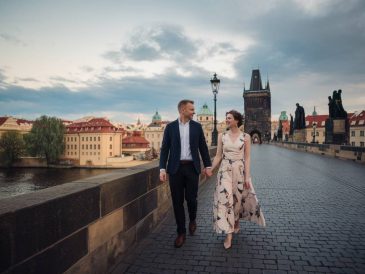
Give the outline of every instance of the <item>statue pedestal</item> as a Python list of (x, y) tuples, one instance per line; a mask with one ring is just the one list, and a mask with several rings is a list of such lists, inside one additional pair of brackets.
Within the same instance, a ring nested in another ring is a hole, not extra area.
[(349, 140), (349, 124), (348, 119), (343, 118), (339, 119), (328, 118), (325, 123), (325, 143), (328, 144), (336, 144), (338, 145), (347, 144)]
[(294, 129), (293, 138), (294, 142), (306, 142), (306, 130), (304, 129)]

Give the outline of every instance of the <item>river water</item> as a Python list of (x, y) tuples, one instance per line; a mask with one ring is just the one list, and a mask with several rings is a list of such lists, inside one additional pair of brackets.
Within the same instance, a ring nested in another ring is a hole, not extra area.
[(1, 169), (0, 167), (0, 199), (8, 197), (27, 193), (65, 183), (113, 171), (113, 169), (79, 169), (73, 168), (69, 169), (51, 168), (21, 168)]

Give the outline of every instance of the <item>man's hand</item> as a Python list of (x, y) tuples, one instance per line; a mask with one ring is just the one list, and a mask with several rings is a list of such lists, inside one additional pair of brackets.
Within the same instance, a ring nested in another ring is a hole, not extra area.
[(165, 182), (167, 178), (166, 171), (160, 171), (160, 181)]
[(207, 177), (211, 177), (212, 175), (212, 168), (205, 168), (205, 173)]

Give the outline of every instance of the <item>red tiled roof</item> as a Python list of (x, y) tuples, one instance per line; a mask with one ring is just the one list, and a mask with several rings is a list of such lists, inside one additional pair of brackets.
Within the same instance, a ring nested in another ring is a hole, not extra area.
[(18, 125), (26, 123), (32, 124), (35, 122), (33, 121), (23, 119), (19, 119), (12, 117), (0, 117), (0, 126), (6, 122), (8, 118), (11, 118), (16, 119), (16, 122)]
[(129, 136), (127, 137), (122, 140), (122, 144), (149, 144), (149, 143), (144, 137), (140, 136)]
[(73, 123), (69, 125), (66, 126), (66, 130), (69, 134), (77, 132), (90, 133), (95, 133), (116, 132), (122, 132), (122, 129), (116, 127), (107, 120), (103, 118), (93, 118), (87, 122), (83, 122)]
[(306, 123), (306, 127), (308, 128), (312, 128), (313, 121), (317, 123), (317, 128), (325, 127), (325, 122), (328, 117), (328, 115), (307, 115), (305, 119)]
[(19, 125), (25, 123), (32, 124), (35, 122), (33, 121), (22, 119), (17, 119), (17, 124)]
[(362, 112), (352, 114), (350, 117), (349, 122), (350, 122), (350, 126), (365, 126), (365, 110), (360, 111)]
[(5, 123), (5, 121), (9, 118), (7, 117), (0, 117), (0, 126)]

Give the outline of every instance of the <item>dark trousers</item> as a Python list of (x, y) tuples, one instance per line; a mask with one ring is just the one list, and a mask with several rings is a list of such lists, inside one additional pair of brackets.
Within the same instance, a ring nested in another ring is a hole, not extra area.
[(176, 174), (169, 175), (169, 182), (171, 193), (174, 211), (177, 227), (177, 233), (179, 234), (186, 233), (185, 221), (184, 200), (186, 200), (189, 214), (190, 221), (194, 221), (196, 219), (197, 207), (197, 198), (199, 178), (199, 174), (197, 174), (192, 162), (188, 164), (181, 164)]

